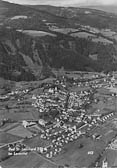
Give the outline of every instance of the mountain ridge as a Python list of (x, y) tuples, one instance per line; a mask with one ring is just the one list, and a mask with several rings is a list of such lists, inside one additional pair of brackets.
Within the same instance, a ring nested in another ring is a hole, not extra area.
[(1, 15), (0, 24), (0, 76), (7, 79), (19, 81), (22, 80), (37, 80), (53, 75), (52, 69), (59, 69), (63, 66), (65, 70), (98, 71), (109, 71), (116, 70), (117, 64), (117, 42), (116, 37), (117, 23), (117, 19), (116, 15), (111, 14), (93, 9), (77, 8), (70, 7), (68, 8), (63, 7), (43, 6), (26, 6), (0, 1), (0, 7), (8, 10), (1, 10), (0, 17)]
[(117, 14), (117, 5), (98, 5), (96, 6), (80, 6), (82, 7), (92, 9), (103, 10), (101, 11), (112, 13)]

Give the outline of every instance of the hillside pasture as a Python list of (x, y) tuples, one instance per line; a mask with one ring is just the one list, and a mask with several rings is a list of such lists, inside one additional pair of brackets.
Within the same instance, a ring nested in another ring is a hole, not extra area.
[(113, 34), (113, 38), (117, 41), (117, 34), (115, 34), (114, 36)]
[(113, 37), (116, 33), (116, 32), (109, 30), (111, 31), (107, 31), (103, 30), (101, 32), (104, 36), (109, 37)]
[(31, 168), (33, 167), (38, 168), (36, 167), (41, 168), (56, 168), (58, 167), (54, 164), (53, 164), (46, 160), (42, 157), (39, 155), (35, 153), (29, 153), (29, 155), (26, 155), (14, 156), (2, 162), (1, 161), (1, 166), (5, 167), (6, 168)]
[(92, 37), (96, 37), (96, 36), (90, 33), (84, 32), (75, 32), (77, 33), (72, 33), (71, 36), (74, 37), (85, 38)]
[(32, 133), (22, 126), (19, 126), (15, 128), (8, 131), (9, 134), (21, 137), (23, 138), (28, 137), (30, 138), (32, 135)]
[(15, 16), (11, 18), (11, 20), (20, 19), (27, 19), (28, 17), (27, 16), (19, 15), (17, 16)]
[(49, 36), (56, 37), (56, 35), (54, 34), (43, 31), (29, 30), (23, 30), (22, 33), (29, 35), (33, 37), (40, 37)]
[(61, 33), (66, 34), (78, 31), (78, 29), (68, 28), (63, 28), (51, 29), (50, 27), (50, 30)]
[(5, 144), (14, 142), (22, 139), (20, 138), (22, 137), (20, 137), (16, 135), (12, 135), (8, 133), (4, 132), (0, 132), (0, 142), (1, 146)]
[(96, 37), (98, 38), (93, 38), (92, 41), (97, 43), (101, 42), (99, 43), (109, 44), (113, 44), (113, 42), (105, 38), (101, 37)]

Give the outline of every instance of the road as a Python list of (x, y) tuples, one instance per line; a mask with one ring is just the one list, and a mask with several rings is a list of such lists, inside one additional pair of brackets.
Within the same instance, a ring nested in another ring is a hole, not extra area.
[(23, 142), (25, 140), (23, 139), (20, 140), (8, 143), (3, 144), (5, 145), (0, 146), (0, 149), (11, 144), (14, 144), (19, 142)]

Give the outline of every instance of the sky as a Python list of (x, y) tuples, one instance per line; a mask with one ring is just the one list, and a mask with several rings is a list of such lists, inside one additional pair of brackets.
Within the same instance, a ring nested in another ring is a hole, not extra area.
[(71, 5), (75, 6), (76, 4), (80, 6), (81, 5), (86, 5), (84, 6), (91, 5), (117, 5), (117, 0), (4, 0), (7, 1), (14, 3), (25, 4), (37, 5), (36, 4), (42, 5), (42, 4), (46, 5), (46, 4), (50, 5), (61, 6), (73, 6)]

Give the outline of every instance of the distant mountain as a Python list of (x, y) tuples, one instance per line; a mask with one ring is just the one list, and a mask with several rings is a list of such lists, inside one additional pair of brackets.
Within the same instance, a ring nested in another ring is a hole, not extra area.
[(109, 13), (98, 10), (85, 8), (66, 7), (40, 6), (25, 6), (6, 2), (0, 1), (0, 77), (3, 77), (7, 79), (19, 81), (24, 80), (38, 80), (53, 75), (50, 71), (54, 68), (59, 69), (63, 67), (68, 70), (95, 71), (108, 71), (117, 70), (117, 16)]
[(103, 5), (97, 6), (99, 5), (95, 6), (86, 6), (86, 8), (94, 9), (101, 10), (106, 12), (113, 13), (117, 14), (117, 5), (113, 6), (115, 5)]
[[(32, 5), (31, 8), (42, 11), (48, 12), (54, 15), (62, 17), (69, 19), (68, 21), (70, 25), (69, 26), (75, 27), (75, 25), (79, 24), (88, 25), (93, 27), (102, 28), (112, 28), (115, 24), (115, 26), (117, 25), (116, 20), (117, 22), (117, 17), (112, 14), (99, 10), (95, 9), (90, 9), (87, 7), (81, 7), (83, 8), (77, 7), (59, 7), (44, 5)], [(111, 26), (112, 24), (113, 26)]]

